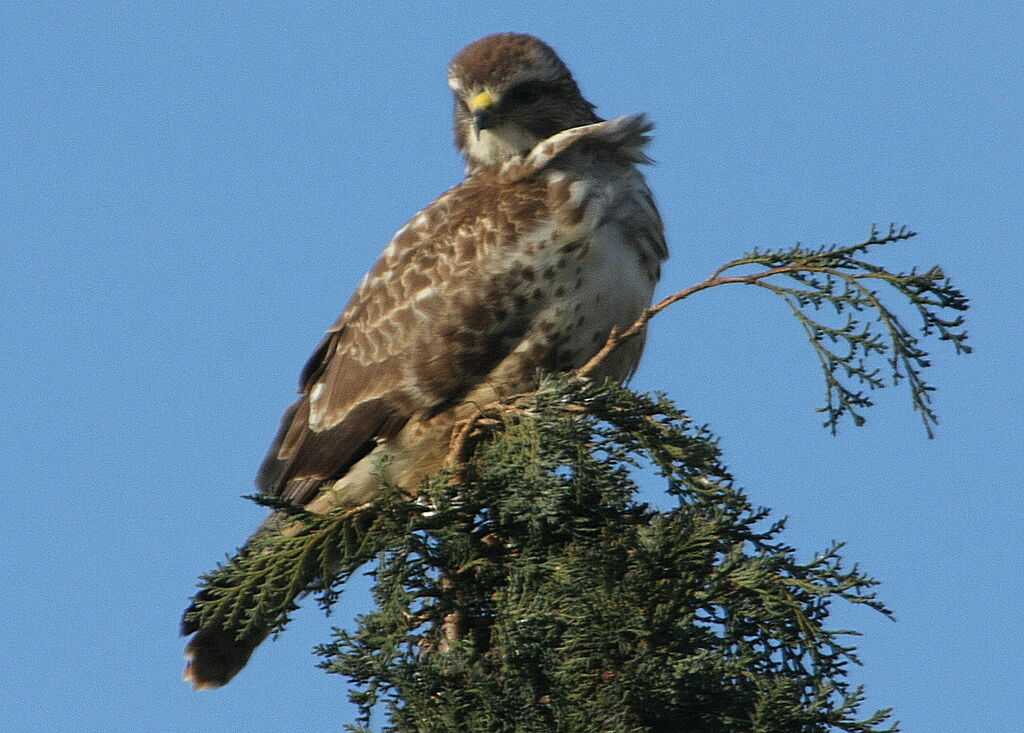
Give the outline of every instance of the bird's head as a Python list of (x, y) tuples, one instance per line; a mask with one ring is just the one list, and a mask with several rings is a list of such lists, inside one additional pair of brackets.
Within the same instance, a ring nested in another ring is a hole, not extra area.
[(527, 153), (539, 142), (563, 130), (600, 121), (593, 111), (594, 106), (583, 98), (569, 70), (550, 47), (535, 37), (514, 33), (503, 33), (485, 37), (469, 45), (456, 56), (449, 67), (448, 82), (455, 99), (454, 122), (455, 144), (465, 157), (470, 172)]

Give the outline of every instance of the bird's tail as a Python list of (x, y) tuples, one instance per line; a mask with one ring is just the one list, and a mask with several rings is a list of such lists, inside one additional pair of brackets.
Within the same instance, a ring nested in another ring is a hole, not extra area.
[(197, 606), (194, 602), (186, 612), (181, 625), (182, 636), (194, 635), (185, 648), (184, 655), (188, 661), (182, 678), (197, 690), (214, 689), (225, 685), (245, 666), (256, 647), (267, 637), (269, 631), (251, 631), (239, 638), (233, 630), (220, 627), (203, 628), (188, 620)]
[[(183, 653), (188, 662), (182, 678), (197, 690), (215, 689), (228, 683), (247, 663), (253, 652), (265, 639), (299, 594), (299, 589), (282, 598), (274, 598), (272, 604), (280, 609), (276, 612), (257, 614), (251, 610), (258, 606), (262, 583), (257, 582), (248, 587), (238, 579), (238, 573), (253, 570), (254, 560), (267, 554), (261, 544), (271, 536), (280, 533), (286, 518), (276, 511), (260, 527), (241, 550), (224, 566), (204, 577), (204, 586), (195, 596), (183, 615), (180, 630), (182, 636), (192, 636)], [(235, 606), (228, 611), (204, 616), (202, 609), (209, 604), (216, 605), (225, 594), (232, 594)], [(245, 619), (240, 625), (232, 619)]]
[[(192, 636), (183, 654), (188, 661), (183, 678), (197, 689), (213, 689), (225, 685), (245, 666), (253, 652), (270, 634), (283, 628), (300, 597), (310, 592), (323, 591), (346, 578), (381, 549), (367, 535), (376, 514), (368, 503), (347, 509), (341, 517), (327, 518), (326, 524), (317, 525), (311, 513), (298, 520), (294, 514), (279, 511), (272, 514), (242, 548), (224, 565), (203, 577), (202, 587), (183, 616), (180, 630), (183, 636)], [(327, 515), (333, 508), (325, 503), (318, 513)]]

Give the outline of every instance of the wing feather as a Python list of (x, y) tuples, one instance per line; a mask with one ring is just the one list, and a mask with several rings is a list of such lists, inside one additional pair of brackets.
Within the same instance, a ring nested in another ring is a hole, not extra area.
[(300, 398), (286, 410), (278, 433), (260, 469), (256, 485), (264, 492), (301, 504), (312, 498), (320, 484), (340, 477), (380, 441), (393, 437), (414, 414), (434, 411), (464, 394), (513, 348), (529, 323), (530, 304), (514, 283), (496, 272), (503, 250), (515, 248), (523, 221), (535, 226), (546, 203), (544, 186), (524, 181), (496, 196), (497, 177), (471, 178), (436, 201), (396, 235), (305, 365), (300, 378)]

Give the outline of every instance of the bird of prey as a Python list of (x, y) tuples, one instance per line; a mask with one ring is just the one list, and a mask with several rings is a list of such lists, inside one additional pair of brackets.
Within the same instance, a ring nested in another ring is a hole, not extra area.
[[(454, 426), (476, 406), (532, 389), (540, 372), (569, 371), (582, 365), (600, 349), (613, 329), (629, 327), (649, 304), (667, 251), (660, 216), (637, 164), (650, 163), (643, 150), (652, 126), (642, 114), (602, 120), (582, 95), (568, 68), (548, 45), (529, 35), (504, 32), (475, 41), (455, 56), (447, 75), (454, 98), (454, 140), (466, 163), (466, 178), (416, 215), (397, 232), (301, 372), (299, 398), (287, 410), (257, 477), (259, 491), (317, 512), (372, 501), (380, 492), (378, 467), (386, 457), (389, 480), (410, 490), (443, 465)], [(237, 673), (266, 634), (237, 639), (232, 629), (202, 627), (187, 612), (181, 632), (188, 636), (186, 679), (198, 689), (220, 687)], [(637, 337), (616, 351), (590, 375), (596, 379), (625, 380), (637, 366), (643, 344)], [(261, 531), (274, 531), (273, 516)]]

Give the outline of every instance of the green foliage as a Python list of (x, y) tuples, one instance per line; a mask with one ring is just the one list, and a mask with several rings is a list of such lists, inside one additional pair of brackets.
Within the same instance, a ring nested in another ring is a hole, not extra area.
[[(316, 515), (267, 497), (253, 497), (277, 511), (278, 525), (262, 530), (232, 559), (205, 577), (189, 620), (234, 630), (239, 639), (282, 629), (299, 596), (312, 592), (329, 609), (353, 571), (376, 560), (375, 608), (352, 633), (336, 630), (334, 641), (317, 649), (327, 670), (350, 678), (363, 722), (352, 730), (369, 730), (372, 713), (384, 714), (388, 732), (675, 731), (780, 733), (883, 730), (889, 710), (858, 718), (863, 693), (846, 682), (847, 667), (858, 660), (844, 633), (827, 627), (831, 603), (844, 600), (889, 614), (870, 591), (876, 582), (856, 569), (844, 569), (837, 545), (804, 563), (779, 538), (784, 522), (769, 523), (767, 510), (753, 508), (720, 463), (715, 440), (665, 399), (565, 376), (507, 404), (484, 406), (467, 464), (426, 482), (414, 498), (393, 487), (371, 506)], [(920, 340), (932, 336), (951, 342), (957, 353), (969, 352), (961, 316), (968, 302), (936, 266), (923, 272), (891, 272), (863, 258), (874, 247), (906, 241), (914, 233), (892, 227), (856, 245), (752, 252), (721, 267), (707, 279), (667, 298), (610, 341), (578, 374), (584, 377), (663, 309), (700, 291), (725, 284), (746, 284), (768, 289), (786, 302), (808, 336), (826, 379), (825, 425), (834, 431), (844, 416), (862, 424), (870, 390), (905, 381), (930, 437), (936, 420), (923, 372), (930, 364)], [(659, 476), (675, 507), (659, 511), (635, 499), (639, 470)], [(909, 330), (883, 295), (897, 294), (922, 321), (919, 336)]]
[[(297, 609), (296, 598), (311, 592), (317, 592), (321, 606), (327, 610), (337, 598), (344, 583), (358, 567), (375, 557), (390, 539), (382, 536), (378, 530), (375, 513), (366, 509), (342, 511), (324, 515), (315, 515), (269, 496), (246, 497), (279, 511), (279, 520), (273, 529), (263, 528), (250, 539), (246, 546), (210, 573), (201, 576), (195, 607), (188, 612), (187, 620), (203, 628), (221, 627), (234, 630), (236, 639), (251, 637), (259, 639), (268, 634), (279, 632), (288, 622), (290, 613)], [(289, 525), (295, 533), (283, 533), (277, 530)]]
[[(388, 731), (758, 731), (875, 731), (887, 719), (887, 710), (858, 721), (861, 693), (843, 681), (855, 651), (826, 626), (830, 603), (842, 599), (888, 613), (870, 591), (875, 582), (855, 569), (845, 570), (835, 547), (805, 563), (777, 538), (783, 523), (767, 524), (767, 510), (754, 510), (721, 465), (714, 439), (665, 400), (563, 377), (505, 411), (455, 485), (445, 475), (431, 482), (417, 501), (393, 495), (381, 503), (378, 527), (387, 537), (375, 571), (377, 610), (361, 618), (356, 632), (335, 631), (335, 641), (320, 648), (326, 669), (352, 679), (365, 728), (374, 709), (386, 711)], [(648, 463), (662, 477), (676, 507), (661, 512), (636, 500), (635, 469)]]
[[(885, 357), (892, 384), (907, 381), (914, 409), (918, 411), (930, 438), (938, 418), (930, 405), (932, 388), (921, 374), (930, 364), (920, 338), (933, 336), (952, 343), (957, 353), (970, 353), (963, 317), (955, 314), (968, 310), (968, 300), (936, 265), (924, 271), (891, 272), (862, 258), (875, 247), (902, 242), (917, 235), (913, 232), (892, 225), (885, 235), (873, 228), (867, 240), (854, 245), (810, 249), (799, 245), (787, 250), (756, 250), (721, 267), (701, 288), (726, 282), (744, 282), (766, 288), (783, 299), (804, 329), (818, 359), (825, 377), (826, 403), (820, 410), (828, 415), (825, 423), (834, 433), (839, 422), (847, 414), (859, 425), (865, 422), (861, 410), (873, 404), (863, 389), (874, 390), (886, 386), (885, 374), (874, 363), (874, 357)], [(914, 335), (884, 298), (879, 285), (903, 297), (921, 319), (920, 337)], [(832, 326), (822, 312), (827, 306), (844, 320)], [(733, 270), (755, 267), (753, 274), (736, 276)]]

